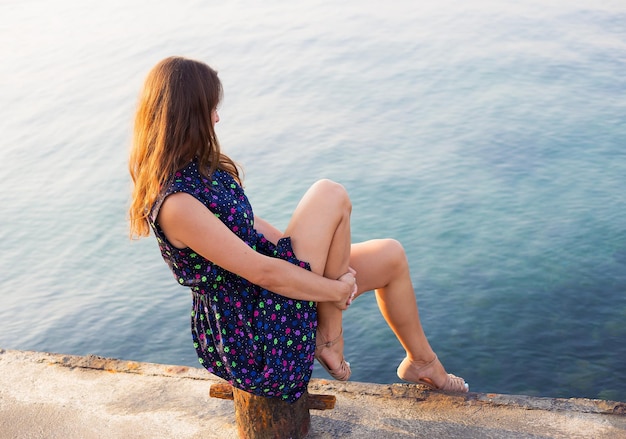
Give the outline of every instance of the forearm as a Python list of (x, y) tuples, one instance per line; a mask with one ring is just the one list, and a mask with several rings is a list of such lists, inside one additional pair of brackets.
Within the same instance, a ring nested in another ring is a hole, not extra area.
[(350, 294), (351, 288), (348, 283), (326, 278), (320, 275), (301, 268), (286, 261), (280, 259), (268, 257), (267, 264), (261, 271), (262, 274), (256, 283), (264, 288), (289, 298), (319, 302), (337, 302), (346, 299)]

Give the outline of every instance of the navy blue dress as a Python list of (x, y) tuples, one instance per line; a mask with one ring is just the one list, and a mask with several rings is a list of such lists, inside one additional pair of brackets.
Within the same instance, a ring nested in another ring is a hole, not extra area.
[(275, 246), (255, 230), (252, 208), (240, 185), (226, 172), (218, 170), (208, 180), (199, 173), (195, 160), (175, 174), (156, 202), (150, 214), (150, 224), (156, 236), (162, 255), (180, 284), (191, 288), (193, 300), (191, 327), (193, 342), (201, 364), (210, 372), (226, 380), (234, 386), (254, 394), (269, 397), (278, 397), (289, 402), (295, 402), (306, 390), (313, 367), (317, 319), (315, 302), (290, 299), (267, 290), (214, 264), (189, 248), (178, 249), (168, 241), (156, 220), (160, 208), (166, 196), (179, 192), (188, 193), (200, 201), (234, 233), (249, 246), (262, 254), (286, 260), (310, 271), (310, 265), (297, 259), (292, 248), (290, 238), (281, 238)]

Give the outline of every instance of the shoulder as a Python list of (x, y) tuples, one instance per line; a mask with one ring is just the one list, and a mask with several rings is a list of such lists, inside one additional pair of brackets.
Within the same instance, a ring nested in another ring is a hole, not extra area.
[(192, 161), (183, 168), (173, 173), (161, 189), (159, 194), (152, 207), (150, 217), (155, 222), (166, 199), (170, 198), (171, 195), (179, 193), (186, 193), (200, 200), (202, 199), (201, 194), (210, 182), (207, 182), (205, 178), (200, 173), (196, 162)]

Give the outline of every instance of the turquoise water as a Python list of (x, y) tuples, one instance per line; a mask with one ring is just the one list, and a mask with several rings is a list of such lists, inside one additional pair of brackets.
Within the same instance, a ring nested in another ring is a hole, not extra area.
[[(145, 74), (160, 59), (175, 53), (201, 59), (218, 69), (226, 90), (217, 130), (226, 151), (246, 168), (246, 189), (257, 214), (284, 228), (299, 197), (314, 180), (326, 177), (342, 182), (352, 195), (354, 240), (390, 235), (402, 241), (409, 256), (423, 324), (433, 346), (448, 369), (468, 379), (474, 391), (626, 400), (626, 78), (626, 5), (620, 1), (539, 2), (455, 1), (379, 3), (348, 0), (339, 4), (317, 0), (303, 6), (285, 2), (158, 2), (25, 1), (0, 4), (0, 181), (0, 347), (103, 356), (197, 366), (188, 328), (189, 293), (174, 282), (152, 239), (128, 241), (126, 211), (130, 184), (126, 164), (134, 104)], [(345, 315), (346, 356), (352, 363), (354, 381), (396, 382), (395, 369), (404, 352), (382, 320), (371, 294), (357, 301)], [(318, 366), (313, 376), (327, 376)]]

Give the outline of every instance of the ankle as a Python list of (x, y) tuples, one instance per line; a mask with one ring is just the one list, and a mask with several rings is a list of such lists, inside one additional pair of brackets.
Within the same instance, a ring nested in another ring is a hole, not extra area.
[(408, 353), (406, 357), (409, 363), (414, 367), (423, 367), (435, 362), (437, 360), (437, 356), (432, 350), (430, 353), (426, 353), (422, 354), (418, 357), (415, 357), (409, 354)]
[(320, 329), (318, 326), (316, 337), (316, 343), (318, 346), (323, 345), (329, 347), (335, 344), (342, 338), (343, 330), (341, 327), (337, 328), (328, 328)]

